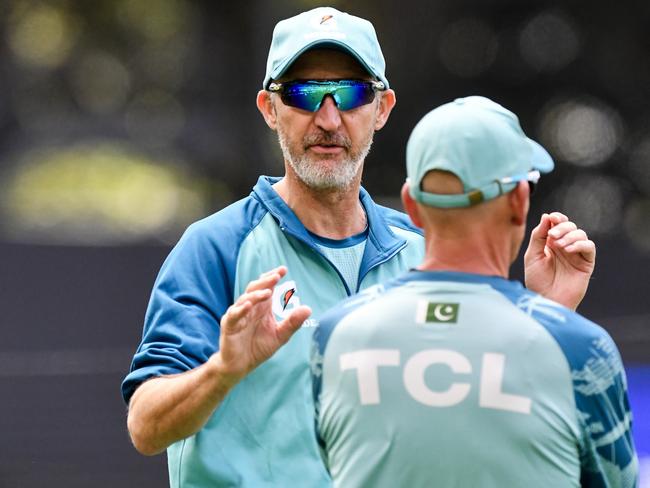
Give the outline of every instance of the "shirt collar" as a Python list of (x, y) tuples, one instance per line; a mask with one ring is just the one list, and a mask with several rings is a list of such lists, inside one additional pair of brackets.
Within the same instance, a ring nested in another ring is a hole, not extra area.
[(450, 281), (474, 284), (483, 284), (488, 285), (500, 291), (519, 291), (524, 290), (523, 286), (521, 282), (494, 275), (486, 275), (454, 271), (424, 271), (413, 269), (396, 279), (397, 284), (404, 284), (413, 281)]
[[(273, 216), (282, 230), (304, 241), (314, 245), (313, 239), (295, 214), (271, 186), (281, 180), (279, 177), (260, 176), (251, 194), (258, 199), (269, 211)], [(381, 214), (380, 209), (371, 198), (367, 191), (361, 186), (359, 195), (360, 201), (366, 213), (368, 221), (368, 233), (369, 241), (382, 253), (389, 253), (404, 245), (405, 241), (394, 234)]]

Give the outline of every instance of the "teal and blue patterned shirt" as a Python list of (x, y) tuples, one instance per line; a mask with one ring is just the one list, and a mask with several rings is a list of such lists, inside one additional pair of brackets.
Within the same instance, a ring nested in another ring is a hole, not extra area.
[(602, 328), (573, 312), (522, 287), (517, 281), (465, 273), (412, 271), (399, 279), (367, 290), (342, 302), (322, 317), (314, 335), (312, 368), (317, 434), (335, 486), (347, 488), (416, 487), (554, 487), (635, 487), (638, 475), (638, 463), (630, 430), (631, 420), (624, 369), (615, 344)]

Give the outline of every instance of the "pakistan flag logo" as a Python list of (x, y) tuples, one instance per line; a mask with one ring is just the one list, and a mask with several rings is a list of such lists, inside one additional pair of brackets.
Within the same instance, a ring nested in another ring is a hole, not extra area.
[(439, 303), (424, 301), (425, 300), (418, 302), (416, 321), (418, 323), (456, 323), (458, 319), (459, 303)]

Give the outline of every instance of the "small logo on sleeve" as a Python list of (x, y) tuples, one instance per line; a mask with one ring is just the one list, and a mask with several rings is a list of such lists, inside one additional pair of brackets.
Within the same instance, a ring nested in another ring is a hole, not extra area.
[(459, 310), (459, 303), (448, 303), (430, 302), (422, 300), (418, 302), (416, 313), (416, 322), (421, 324), (426, 323), (457, 323)]

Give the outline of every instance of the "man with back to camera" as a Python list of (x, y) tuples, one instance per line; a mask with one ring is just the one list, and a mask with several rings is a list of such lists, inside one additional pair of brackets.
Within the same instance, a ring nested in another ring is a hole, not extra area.
[[(357, 291), (391, 278), (420, 262), (423, 251), (422, 233), (401, 213), (376, 205), (360, 186), (363, 163), (375, 131), (383, 127), (396, 100), (384, 73), (384, 61), (373, 27), (368, 21), (328, 8), (319, 8), (279, 22), (275, 28), (262, 89), (256, 103), (270, 129), (277, 130), (285, 161), (285, 175), (281, 179), (262, 176), (250, 196), (189, 227), (163, 265), (156, 280), (145, 319), (143, 338), (121, 390), (129, 405), (128, 428), (135, 446), (142, 453), (155, 454), (167, 449), (171, 486), (329, 486), (331, 482), (321, 460), (313, 429), (313, 405), (308, 363), (311, 337), (316, 320), (324, 310)], [(546, 256), (538, 240), (545, 240), (550, 228), (560, 236), (571, 233), (577, 227), (561, 214), (543, 218), (526, 261), (528, 285), (575, 308), (585, 293), (596, 252), (587, 253), (586, 261), (570, 249), (558, 249), (558, 254)]]
[[(554, 168), (550, 155), (539, 145), (525, 136), (514, 113), (484, 97), (470, 97), (450, 102), (428, 113), (414, 128), (407, 146), (407, 181), (402, 190), (402, 201), (413, 222), (425, 231), (425, 256), (419, 267), (398, 278), (353, 296), (323, 315), (314, 335), (312, 362), (317, 430), (335, 486), (346, 487), (570, 487), (636, 487), (638, 464), (630, 429), (631, 420), (624, 370), (615, 344), (603, 329), (574, 312), (523, 287), (519, 282), (507, 280), (509, 267), (519, 253), (529, 207), (529, 183)], [(572, 232), (563, 237), (566, 247), (589, 251), (593, 244)], [(552, 253), (558, 242), (551, 240), (547, 243)]]

